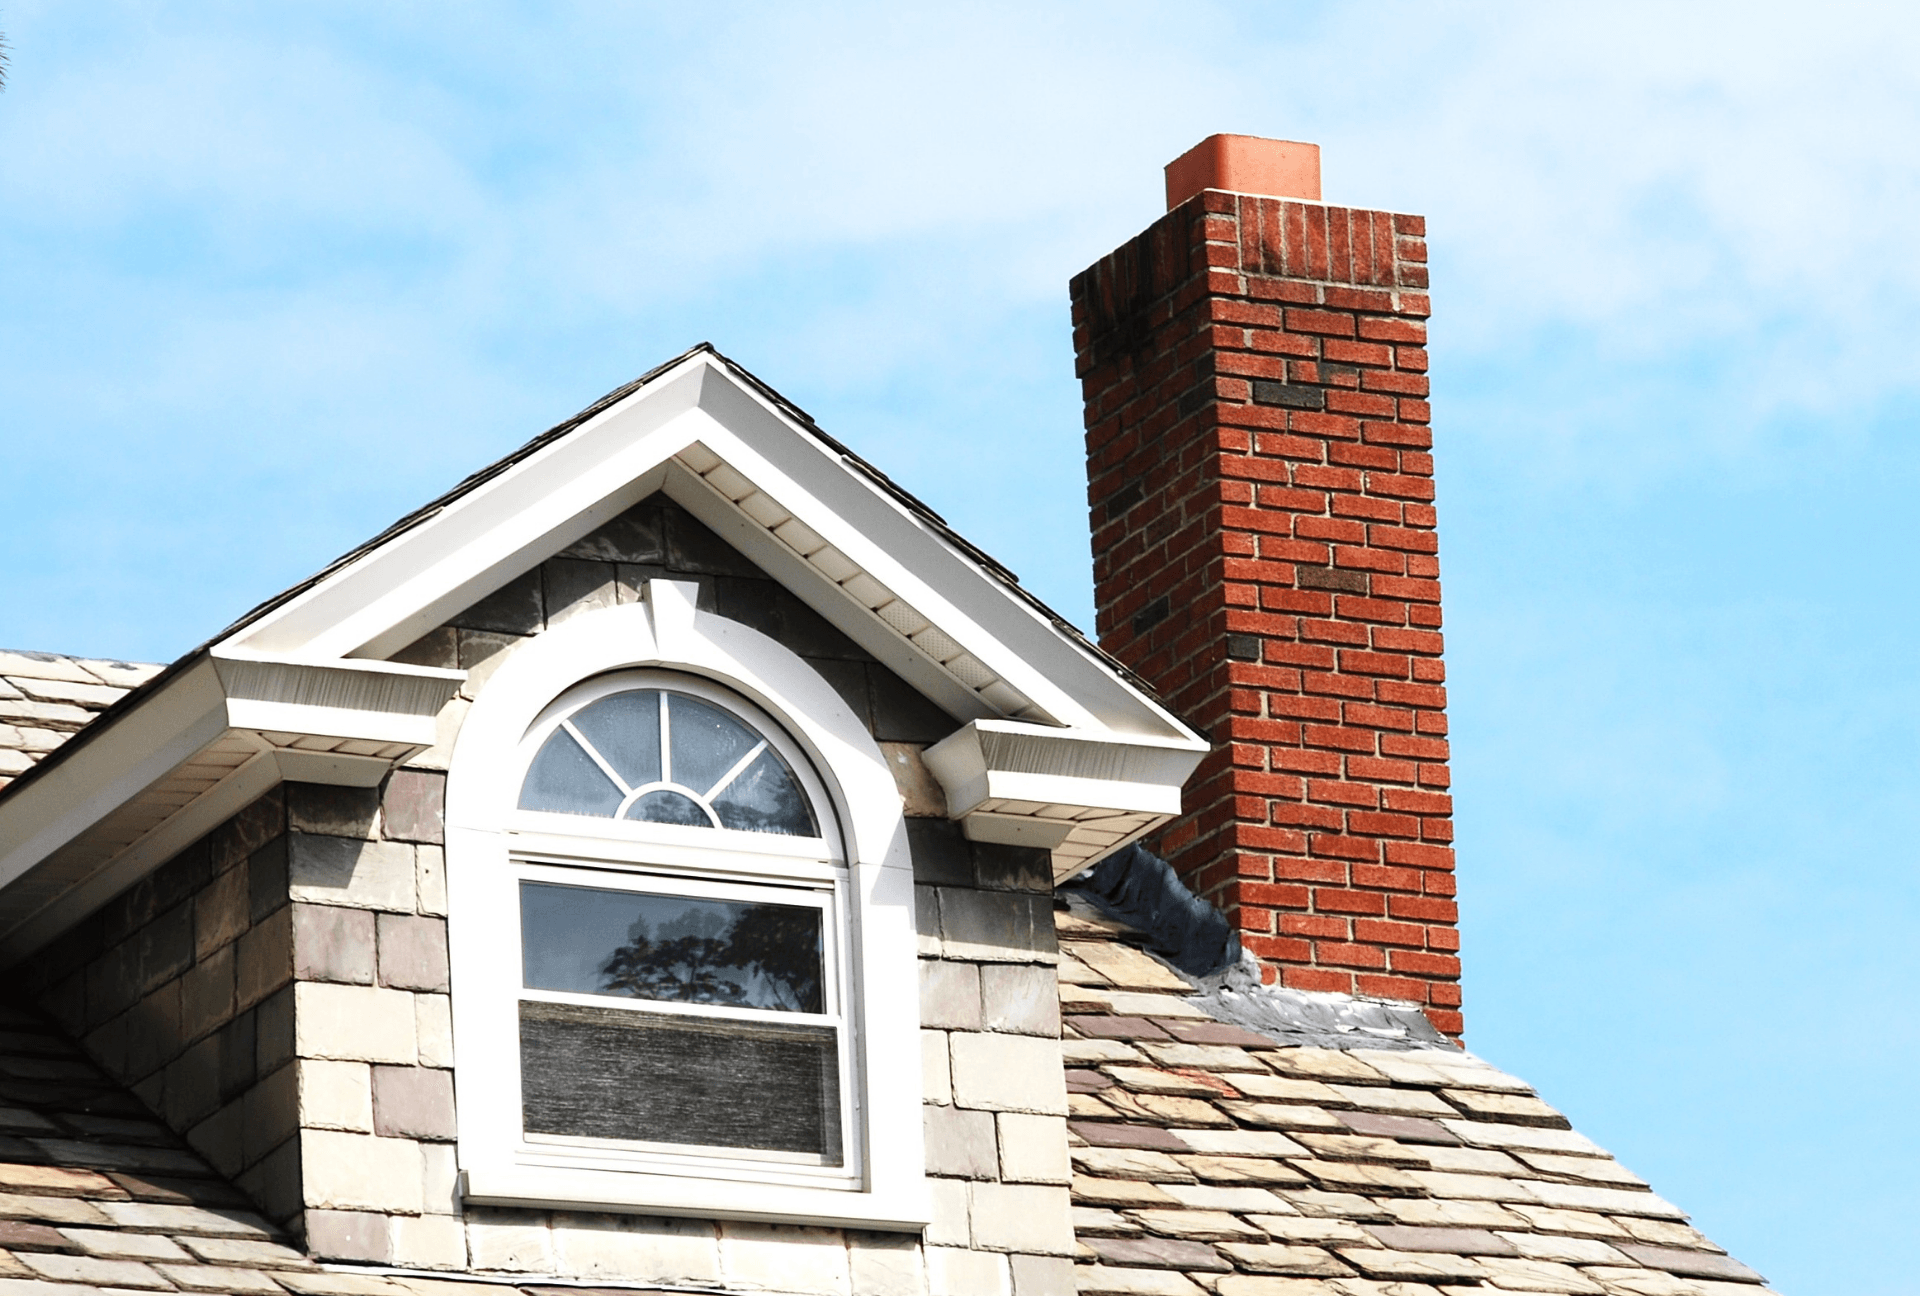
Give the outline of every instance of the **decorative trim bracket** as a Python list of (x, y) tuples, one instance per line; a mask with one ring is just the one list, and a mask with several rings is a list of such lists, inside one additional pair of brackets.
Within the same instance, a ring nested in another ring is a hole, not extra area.
[(949, 815), (971, 840), (1044, 848), (1052, 853), (1055, 882), (1061, 881), (1180, 814), (1182, 785), (1209, 749), (1203, 740), (1168, 739), (1059, 728), (1019, 721), (975, 719), (925, 752), (925, 762), (946, 793)]

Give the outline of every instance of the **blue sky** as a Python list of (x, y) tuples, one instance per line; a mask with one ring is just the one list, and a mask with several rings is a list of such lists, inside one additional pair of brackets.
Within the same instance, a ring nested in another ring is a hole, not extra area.
[(1919, 484), (1920, 19), (1899, 7), (1445, 5), (667, 6), (325, 4), (5, 4), (13, 64), (0, 107), (0, 645), (162, 660), (590, 399), (704, 337), (763, 375), (1085, 624), (1090, 607), (1078, 408), (1065, 281), (1159, 214), (1162, 164), (1219, 130), (1319, 141), (1330, 200), (1428, 214), (1434, 262), (1434, 375), (1470, 1044), (1528, 1079), (1731, 1248), (1796, 1296), (1910, 1292), (1920, 1035), (1908, 990), (1920, 972), (1913, 521)]

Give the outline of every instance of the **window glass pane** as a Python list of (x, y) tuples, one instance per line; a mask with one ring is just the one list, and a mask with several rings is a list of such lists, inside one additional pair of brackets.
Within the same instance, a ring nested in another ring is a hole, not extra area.
[(610, 695), (583, 708), (571, 717), (572, 723), (633, 789), (660, 781), (659, 692), (651, 690), (637, 690)]
[(609, 817), (616, 812), (622, 799), (621, 791), (564, 730), (556, 730), (543, 745), (533, 762), (523, 785), (519, 803), (520, 808)]
[(806, 836), (818, 835), (811, 810), (792, 773), (769, 747), (713, 800), (714, 808), (723, 826), (738, 830)]
[(807, 1013), (824, 1012), (822, 913), (810, 906), (709, 899), (521, 882), (524, 985), (533, 989)]
[[(578, 732), (578, 741), (565, 727), (551, 734), (532, 764), (519, 801), (522, 808), (602, 816), (619, 815), (624, 794), (665, 783), (628, 804), (625, 819), (697, 827), (719, 826), (739, 831), (817, 836), (819, 831), (810, 803), (792, 770), (759, 733), (721, 708), (682, 694), (656, 689), (635, 689), (603, 697), (576, 711), (564, 722)], [(662, 760), (660, 730), (663, 717), (670, 732), (668, 759)]]
[(829, 1165), (841, 1165), (836, 1029), (831, 1027), (686, 1017), (589, 1006), (524, 1001), (519, 1005), (524, 1127), (527, 1133), (817, 1154)]
[(759, 736), (729, 714), (688, 696), (669, 694), (672, 781), (703, 796), (710, 795), (715, 785), (762, 740)]
[(699, 827), (711, 827), (712, 823), (705, 810), (692, 798), (680, 792), (665, 790), (656, 790), (636, 799), (629, 808), (625, 817), (631, 820)]

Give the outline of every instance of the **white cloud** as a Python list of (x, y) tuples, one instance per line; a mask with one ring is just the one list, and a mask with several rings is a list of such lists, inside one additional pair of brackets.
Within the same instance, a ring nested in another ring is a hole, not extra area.
[[(702, 335), (860, 415), (851, 430), (875, 451), (923, 428), (907, 456), (936, 504), (964, 517), (983, 480), (942, 466), (1025, 454), (1038, 434), (1077, 442), (1065, 343), (1065, 278), (1159, 214), (1159, 165), (1205, 133), (1221, 128), (1318, 139), (1332, 199), (1428, 212), (1434, 227), (1441, 432), (1498, 448), (1536, 489), (1615, 488), (1731, 464), (1764, 475), (1815, 441), (1842, 439), (1911, 388), (1920, 268), (1904, 225), (1920, 191), (1920, 88), (1910, 70), (1918, 20), (1893, 7), (1805, 12), (1744, 6), (1095, 6), (947, 8), (742, 6), (691, 13), (594, 7), (177, 12), (132, 6), (12, 10), (17, 68), (0, 115), (0, 240), (44, 304), (15, 319), (34, 367), (99, 405), (100, 436), (135, 435), (106, 411), (161, 407), (183, 443), (229, 443), (242, 412), (272, 407), (286, 430), (318, 445), (391, 447), (398, 427), (422, 460), (496, 449)], [(1037, 578), (1058, 600), (1079, 605), (1085, 577), (1073, 553)], [(948, 445), (954, 391), (977, 393), (978, 429)], [(1070, 471), (1045, 476), (1070, 516), (1080, 507)], [(360, 491), (354, 474), (321, 470), (313, 490)], [(1050, 316), (1061, 337), (1037, 369), (1035, 331)], [(447, 412), (478, 406), (501, 414), (479, 431)], [(112, 364), (86, 348), (87, 335), (112, 340)]]

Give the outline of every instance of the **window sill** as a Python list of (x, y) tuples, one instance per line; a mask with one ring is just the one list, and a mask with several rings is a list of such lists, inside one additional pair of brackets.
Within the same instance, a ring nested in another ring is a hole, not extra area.
[(475, 1167), (462, 1173), (462, 1196), (469, 1204), (746, 1220), (776, 1223), (919, 1232), (931, 1221), (931, 1199), (922, 1183), (884, 1194), (637, 1173), (522, 1167)]

